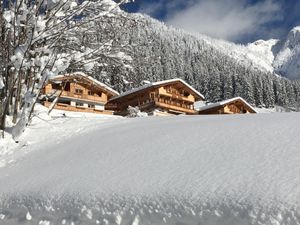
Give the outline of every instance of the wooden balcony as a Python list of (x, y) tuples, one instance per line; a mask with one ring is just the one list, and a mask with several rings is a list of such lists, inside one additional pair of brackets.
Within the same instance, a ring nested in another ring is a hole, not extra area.
[(137, 106), (143, 111), (150, 111), (155, 109), (156, 108), (160, 108), (180, 113), (193, 114), (197, 114), (197, 113), (196, 109), (195, 111), (192, 104), (185, 104), (184, 101), (180, 100), (176, 101), (175, 99), (170, 100), (166, 98), (154, 98), (150, 99), (149, 98), (141, 100), (138, 103), (136, 102), (132, 104), (128, 103), (129, 102), (116, 104), (108, 103), (105, 107), (106, 109), (111, 110), (118, 112), (126, 112), (128, 105)]
[(167, 103), (166, 104), (165, 99), (161, 98), (155, 98), (155, 99), (149, 102), (145, 102), (145, 103), (139, 106), (141, 110), (145, 110), (153, 108), (161, 108), (180, 113), (193, 114), (197, 114), (197, 111), (193, 109), (193, 105), (182, 104), (182, 103), (171, 101), (173, 102)]
[(157, 94), (161, 95), (159, 96), (169, 97), (169, 98), (182, 100), (186, 102), (194, 103), (195, 101), (194, 97), (192, 95), (186, 96), (184, 96), (178, 92), (174, 90), (173, 92), (171, 91), (167, 91), (166, 89), (162, 88), (160, 88)]
[(164, 92), (160, 93), (161, 96), (169, 97), (169, 98), (181, 100), (187, 102), (194, 103), (194, 99), (178, 95), (170, 93)]
[[(67, 111), (78, 112), (95, 113), (100, 114), (113, 115), (113, 112), (108, 110), (100, 110), (93, 108), (87, 108), (79, 106), (73, 106), (66, 104), (61, 103), (57, 103), (54, 108), (55, 109), (57, 109)], [(45, 101), (44, 104), (44, 106), (49, 107), (52, 103), (53, 102), (49, 102)]]
[(105, 109), (112, 110), (112, 111), (116, 111), (120, 110), (120, 106), (119, 108), (117, 104), (109, 104), (111, 103), (105, 105)]
[(103, 103), (105, 104), (106, 102), (104, 98), (97, 96), (90, 95), (86, 94), (78, 94), (66, 91), (63, 91), (61, 96), (64, 97), (69, 97), (75, 99), (79, 99), (91, 101), (99, 103)]
[(175, 110), (173, 111), (180, 112), (190, 114), (196, 114), (197, 112), (196, 110), (192, 109), (179, 106), (169, 104), (161, 102), (155, 102), (155, 105), (158, 107), (165, 108), (171, 110)]

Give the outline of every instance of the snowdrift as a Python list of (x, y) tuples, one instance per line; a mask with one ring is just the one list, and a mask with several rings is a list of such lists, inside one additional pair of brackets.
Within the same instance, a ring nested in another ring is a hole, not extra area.
[[(55, 120), (55, 128), (52, 121), (33, 126), (25, 134), (27, 145), (22, 148), (27, 153), (14, 158), (14, 162), (0, 168), (0, 224), (128, 224), (132, 225), (153, 224), (174, 224), (217, 225), (280, 224), (293, 225), (300, 224), (300, 138), (300, 113), (283, 113), (281, 114), (267, 114), (224, 116), (184, 116), (157, 118), (153, 117), (128, 119), (118, 118), (60, 118)], [(35, 134), (44, 129), (48, 129), (47, 138)]]

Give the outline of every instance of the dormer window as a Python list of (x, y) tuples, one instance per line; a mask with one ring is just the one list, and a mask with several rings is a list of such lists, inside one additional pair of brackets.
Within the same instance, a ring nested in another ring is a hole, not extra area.
[(61, 88), (60, 84), (56, 83), (52, 83), (52, 85), (51, 83), (52, 89), (58, 90), (62, 89)]
[(187, 97), (191, 94), (189, 92), (185, 91), (184, 90), (183, 95), (185, 97)]
[(75, 93), (79, 95), (82, 95), (83, 94), (83, 90), (81, 89), (75, 89)]
[(76, 107), (83, 107), (85, 105), (83, 103), (77, 102), (76, 103)]

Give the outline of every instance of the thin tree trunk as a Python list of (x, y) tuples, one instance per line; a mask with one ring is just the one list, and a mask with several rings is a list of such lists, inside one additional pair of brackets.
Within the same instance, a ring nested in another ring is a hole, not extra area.
[[(22, 77), (19, 77), (18, 79), (18, 83), (16, 93), (14, 104), (13, 118), (12, 122), (15, 124), (17, 122), (18, 112), (20, 102), (21, 88)], [(18, 75), (21, 76), (21, 75), (22, 74)]]
[(6, 116), (9, 110), (10, 100), (13, 97), (11, 97), (13, 93), (14, 86), (16, 82), (16, 80), (15, 80), (12, 85), (8, 93), (8, 96), (6, 100), (5, 105), (3, 112), (3, 113), (0, 124), (0, 129), (4, 131), (5, 129), (6, 120)]
[(57, 97), (56, 97), (52, 103), (49, 107), (48, 114), (49, 115), (55, 107), (55, 106), (59, 99), (63, 91), (64, 90), (61, 90)]
[[(38, 89), (38, 92), (35, 98), (35, 100), (32, 105), (30, 111), (28, 118), (28, 121), (32, 120), (31, 119), (32, 113), (33, 115), (34, 108), (39, 96), (40, 96), (40, 94), (47, 80), (47, 78), (45, 78), (42, 83), (41, 86), (42, 87)], [(35, 82), (33, 82), (32, 93), (33, 93), (34, 86)]]
[(64, 82), (61, 88), (61, 91), (60, 92), (53, 102), (50, 106), (48, 111), (48, 115), (51, 113), (60, 97), (61, 97), (62, 94), (65, 89), (67, 82)]

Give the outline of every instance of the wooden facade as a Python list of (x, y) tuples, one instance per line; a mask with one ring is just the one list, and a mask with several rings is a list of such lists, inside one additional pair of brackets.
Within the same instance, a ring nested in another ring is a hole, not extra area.
[(199, 108), (199, 114), (207, 114), (205, 115), (214, 114), (240, 114), (257, 113), (257, 111), (248, 103), (242, 98), (240, 97), (235, 97), (237, 98), (230, 99), (220, 102), (207, 105)]
[(83, 112), (99, 113), (110, 114), (114, 113), (111, 111), (105, 110), (105, 105), (108, 101), (111, 98), (118, 95), (118, 93), (106, 85), (82, 73), (75, 73), (56, 77), (50, 80), (43, 90), (44, 97), (43, 102), (46, 107), (49, 107), (57, 96), (59, 96), (58, 100), (54, 108), (68, 111)]
[(132, 106), (134, 107), (138, 106), (141, 111), (147, 112), (152, 115), (156, 112), (165, 114), (197, 114), (197, 112), (194, 108), (194, 101), (204, 100), (204, 97), (197, 91), (182, 80), (180, 79), (173, 79), (164, 81), (147, 84), (139, 88), (124, 93), (119, 96), (114, 97), (105, 105), (105, 109), (115, 111), (115, 114), (122, 115), (126, 115), (128, 106)]

